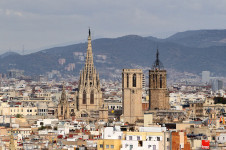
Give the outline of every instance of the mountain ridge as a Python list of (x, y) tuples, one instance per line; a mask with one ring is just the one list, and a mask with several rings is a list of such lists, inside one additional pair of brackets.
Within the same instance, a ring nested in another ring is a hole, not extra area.
[[(94, 62), (97, 69), (104, 78), (110, 78), (115, 74), (119, 74), (120, 70), (124, 68), (132, 68), (135, 66), (140, 66), (140, 68), (147, 69), (151, 67), (155, 59), (156, 48), (158, 47), (160, 52), (160, 59), (165, 67), (166, 68), (172, 68), (181, 72), (189, 72), (198, 74), (203, 70), (210, 70), (210, 71), (220, 75), (226, 75), (226, 71), (223, 66), (226, 66), (226, 45), (219, 45), (213, 42), (205, 47), (202, 46), (207, 42), (203, 42), (203, 39), (220, 39), (217, 37), (208, 37), (204, 36), (200, 41), (200, 45), (188, 45), (194, 39), (185, 40), (177, 40), (183, 33), (178, 34), (173, 35), (173, 38), (160, 39), (153, 37), (144, 37), (136, 35), (128, 35), (116, 38), (102, 38), (93, 40), (92, 43), (94, 58)], [(44, 74), (53, 70), (57, 70), (65, 74), (69, 74), (78, 75), (84, 64), (85, 55), (87, 47), (87, 42), (64, 46), (60, 46), (47, 49), (26, 55), (20, 55), (18, 56), (10, 55), (3, 58), (0, 57), (0, 72), (5, 74), (8, 69), (20, 69), (25, 70), (25, 74), (30, 75), (35, 75)], [(75, 64), (75, 69), (72, 71), (67, 71), (65, 70), (71, 62)], [(199, 38), (203, 36), (204, 31), (197, 31), (197, 33), (188, 33), (193, 35), (199, 34), (203, 35), (197, 37)], [(62, 65), (59, 64), (59, 59), (65, 59), (66, 63)], [(184, 37), (188, 38), (187, 33), (184, 33)], [(224, 38), (226, 38), (226, 33), (224, 37), (221, 34), (220, 38)], [(222, 30), (223, 34), (226, 30)], [(210, 35), (218, 35), (219, 33)]]

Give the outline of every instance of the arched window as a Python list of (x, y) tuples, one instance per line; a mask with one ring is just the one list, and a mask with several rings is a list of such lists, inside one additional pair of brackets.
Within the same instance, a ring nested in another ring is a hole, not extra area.
[(133, 87), (136, 87), (136, 74), (133, 74)]
[(158, 81), (157, 83), (158, 80), (157, 75), (156, 73), (155, 78), (156, 87), (157, 89), (157, 85)]
[(129, 74), (127, 74), (127, 89), (129, 86)]
[(83, 91), (83, 104), (86, 104), (86, 93), (87, 92)]
[(162, 75), (160, 75), (160, 88), (162, 88)]
[(94, 91), (92, 89), (90, 96), (90, 104), (94, 104)]
[(61, 106), (61, 115), (63, 115), (63, 106)]

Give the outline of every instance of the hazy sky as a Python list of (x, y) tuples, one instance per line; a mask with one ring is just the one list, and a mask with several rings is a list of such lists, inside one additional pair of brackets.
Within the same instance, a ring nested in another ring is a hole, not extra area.
[(24, 45), (25, 52), (26, 52), (52, 46), (70, 43), (86, 42), (88, 31), (88, 27), (91, 27), (93, 38), (104, 37), (117, 37), (129, 34), (135, 34), (143, 36), (152, 36), (164, 38), (169, 36), (177, 32), (188, 30), (205, 29), (226, 29), (226, 0), (110, 0), (40, 0), (0, 0), (0, 54), (9, 50), (21, 53)]

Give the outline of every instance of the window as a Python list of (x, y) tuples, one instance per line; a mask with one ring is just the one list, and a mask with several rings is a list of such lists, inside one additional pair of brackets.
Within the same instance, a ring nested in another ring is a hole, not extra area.
[(140, 141), (140, 136), (137, 136), (137, 140)]
[(127, 74), (127, 89), (129, 86), (129, 74)]
[(92, 89), (90, 96), (90, 104), (94, 104), (94, 91)]
[(87, 92), (83, 91), (83, 104), (86, 104), (86, 93)]
[(167, 137), (167, 141), (170, 141), (169, 137), (168, 139)]
[(103, 148), (103, 144), (100, 144), (100, 148)]
[(151, 145), (148, 145), (148, 148), (151, 148)]
[(156, 150), (156, 145), (153, 145), (153, 150)]
[(130, 150), (134, 149), (133, 148), (133, 145), (130, 145)]
[(132, 140), (132, 136), (129, 136), (129, 140)]
[(152, 137), (149, 137), (149, 141), (151, 141)]
[(122, 72), (122, 86), (124, 89), (124, 74)]
[(133, 87), (136, 87), (136, 74), (133, 74)]
[(157, 137), (157, 141), (160, 141), (160, 137)]
[(109, 148), (109, 145), (106, 145), (106, 148)]
[(162, 88), (162, 75), (160, 75), (160, 88)]
[(114, 149), (114, 145), (111, 145), (111, 149)]
[(88, 117), (88, 114), (81, 114), (81, 117)]
[(63, 106), (61, 106), (61, 115), (63, 115)]

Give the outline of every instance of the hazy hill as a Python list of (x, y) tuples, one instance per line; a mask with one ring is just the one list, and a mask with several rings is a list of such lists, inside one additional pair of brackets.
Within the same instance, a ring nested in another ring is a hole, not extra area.
[[(217, 39), (217, 37), (211, 37), (219, 35), (219, 39), (224, 37), (217, 29), (215, 34), (205, 34), (211, 36), (210, 37), (202, 36), (204, 32), (202, 31), (190, 31), (182, 33), (178, 33), (166, 39), (159, 39), (152, 37), (143, 37), (135, 35), (130, 35), (117, 38), (104, 38), (93, 40), (92, 44), (94, 56), (94, 63), (100, 73), (100, 76), (108, 78), (115, 74), (120, 74), (122, 68), (151, 67), (155, 59), (156, 48), (158, 44), (160, 55), (160, 59), (166, 68), (172, 68), (182, 72), (185, 71), (195, 73), (199, 73), (203, 70), (209, 70), (218, 74), (226, 75), (226, 45), (219, 46), (215, 43), (209, 42), (209, 46), (201, 46), (205, 44), (204, 39)], [(29, 75), (35, 74), (37, 75), (45, 73), (52, 70), (60, 70), (62, 73), (78, 75), (80, 70), (84, 65), (84, 61), (87, 45), (87, 43), (81, 43), (62, 47), (57, 47), (48, 49), (27, 55), (11, 55), (4, 57), (0, 57), (0, 72), (6, 72), (7, 69), (13, 68), (25, 70), (25, 73)], [(75, 70), (71, 71), (66, 71), (65, 68), (71, 63), (75, 63)], [(200, 45), (198, 43), (191, 45), (188, 44), (193, 40), (195, 34), (200, 41)], [(66, 63), (61, 66), (58, 62), (59, 59), (65, 59)], [(226, 32), (226, 30), (222, 30), (222, 32)], [(75, 52), (82, 52), (80, 53), (73, 53)]]
[(2, 54), (1, 53), (0, 58), (2, 58), (14, 55), (20, 55), (18, 53), (14, 52), (6, 52)]
[(180, 44), (185, 46), (192, 47), (198, 47), (202, 48), (212, 46), (226, 46), (226, 30), (198, 30), (193, 31), (190, 31), (180, 32), (173, 35), (166, 39), (164, 40)]

